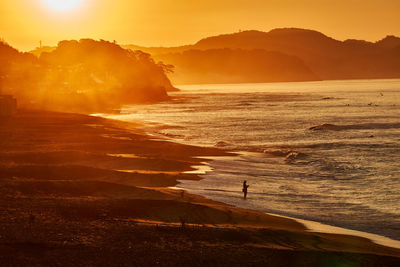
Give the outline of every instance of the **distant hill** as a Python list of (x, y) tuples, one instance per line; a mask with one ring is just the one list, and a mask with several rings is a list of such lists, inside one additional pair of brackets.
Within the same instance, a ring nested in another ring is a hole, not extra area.
[(169, 53), (176, 53), (185, 51), (193, 49), (196, 49), (194, 45), (187, 45), (175, 47), (149, 47), (141, 46), (130, 44), (126, 45), (120, 45), (124, 48), (127, 49), (136, 50), (140, 50), (147, 53), (154, 55), (164, 54)]
[(0, 41), (0, 75), (4, 78), (3, 76), (7, 75), (7, 71), (14, 67), (13, 65), (17, 63), (21, 65), (24, 64), (32, 64), (38, 61), (36, 57), (29, 53), (23, 53), (12, 47), (8, 44)]
[(399, 49), (400, 47), (400, 38), (390, 35), (377, 42), (376, 41), (376, 45), (382, 48), (387, 49)]
[(180, 53), (162, 54), (157, 56), (157, 59), (166, 62), (175, 66), (175, 72), (170, 74), (170, 78), (176, 82), (181, 84), (200, 83), (237, 83), (260, 82), (297, 81), (308, 81), (320, 79), (298, 58), (278, 52), (273, 52), (260, 49), (249, 50), (224, 48), (226, 49), (190, 50)]
[(99, 112), (119, 107), (124, 104), (155, 102), (168, 99), (167, 90), (175, 90), (165, 73), (170, 70), (170, 66), (155, 62), (150, 55), (140, 51), (127, 50), (111, 42), (83, 39), (78, 41), (61, 41), (55, 49), (47, 49), (51, 52), (43, 52), (37, 57), (29, 53), (21, 53), (5, 43), (0, 43), (0, 58), (2, 63), (0, 69), (0, 84), (4, 93), (14, 94), (22, 105), (55, 110), (70, 111)]
[(28, 52), (38, 57), (40, 57), (41, 54), (46, 52), (49, 53), (54, 51), (57, 47), (55, 46), (45, 46), (41, 47), (38, 47), (35, 49), (31, 51)]
[[(6, 43), (0, 41), (0, 94), (4, 93), (5, 94), (9, 93), (16, 86), (10, 84), (10, 81), (17, 80), (19, 85), (23, 87), (30, 86), (29, 81), (29, 75), (30, 71), (35, 64), (38, 64), (38, 59), (33, 55), (29, 53), (22, 53), (17, 50)], [(25, 75), (27, 77), (22, 77)]]
[[(192, 57), (194, 53), (188, 53), (184, 51), (195, 50), (202, 50), (202, 62), (210, 62), (208, 69), (212, 69), (215, 77), (219, 76), (222, 83), (229, 82), (226, 78), (226, 65), (221, 69), (215, 66), (215, 62), (207, 57), (215, 57), (215, 49), (241, 49), (234, 53), (236, 58), (232, 63), (237, 65), (229, 67), (241, 69), (239, 57), (244, 59), (246, 51), (257, 50), (264, 50), (270, 52), (278, 52), (282, 55), (290, 56), (297, 61), (301, 61), (311, 71), (304, 76), (304, 68), (299, 68), (299, 75), (294, 75), (293, 62), (286, 60), (287, 66), (281, 64), (274, 69), (279, 60), (274, 63), (268, 64), (261, 62), (269, 59), (262, 57), (253, 57), (253, 65), (258, 67), (252, 70), (259, 73), (258, 78), (248, 76), (247, 82), (254, 81), (270, 82), (271, 72), (280, 69), (283, 73), (279, 76), (281, 81), (292, 81), (294, 76), (301, 80), (309, 80), (311, 72), (315, 79), (354, 79), (377, 78), (400, 78), (400, 38), (393, 36), (389, 36), (375, 43), (359, 40), (353, 40), (339, 41), (329, 37), (317, 31), (293, 28), (274, 29), (270, 32), (252, 31), (246, 31), (230, 34), (226, 34), (203, 39), (193, 45), (168, 48), (155, 47), (151, 48), (141, 47), (136, 48), (151, 54), (157, 60), (161, 60), (167, 63), (175, 65), (177, 74), (170, 76), (175, 83), (184, 82), (196, 83), (200, 81), (197, 67), (191, 66), (187, 62), (191, 61), (196, 64)], [(292, 75), (284, 76), (285, 69)], [(268, 66), (262, 70), (259, 70), (259, 66)], [(237, 78), (233, 76), (231, 82), (235, 82)], [(239, 56), (239, 52), (244, 54)], [(263, 75), (265, 79), (260, 79)], [(217, 82), (217, 78), (212, 82)]]

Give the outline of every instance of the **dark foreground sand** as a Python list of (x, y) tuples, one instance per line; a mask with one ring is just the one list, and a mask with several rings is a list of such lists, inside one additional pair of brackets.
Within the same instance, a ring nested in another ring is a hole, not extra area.
[(36, 111), (21, 111), (14, 119), (0, 119), (0, 266), (80, 266), (151, 266), (155, 265), (168, 266), (186, 265), (197, 266), (223, 265), (230, 266), (248, 265), (267, 266), (400, 266), (400, 251), (375, 244), (364, 238), (339, 235), (311, 233), (306, 232), (304, 226), (293, 220), (271, 216), (258, 212), (240, 209), (185, 193), (167, 188), (176, 184), (177, 179), (199, 179), (199, 177), (182, 173), (201, 162), (192, 156), (213, 156), (227, 154), (221, 150), (182, 145), (153, 139), (136, 129), (136, 125), (82, 115)]

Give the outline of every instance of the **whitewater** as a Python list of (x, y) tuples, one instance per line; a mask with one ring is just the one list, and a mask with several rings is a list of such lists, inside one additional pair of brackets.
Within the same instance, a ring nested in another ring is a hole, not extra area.
[[(400, 241), (400, 79), (387, 80), (358, 80), (252, 84), (193, 85), (178, 86), (182, 91), (171, 93), (171, 101), (149, 105), (134, 105), (125, 107), (120, 115), (108, 115), (112, 118), (130, 121), (146, 121), (146, 132), (164, 136), (177, 142), (194, 145), (220, 147), (234, 152), (233, 156), (208, 158), (200, 169), (203, 173), (201, 181), (180, 181), (178, 187), (214, 200), (242, 207), (381, 235)], [(241, 188), (244, 179), (250, 184), (248, 199), (243, 201)]]

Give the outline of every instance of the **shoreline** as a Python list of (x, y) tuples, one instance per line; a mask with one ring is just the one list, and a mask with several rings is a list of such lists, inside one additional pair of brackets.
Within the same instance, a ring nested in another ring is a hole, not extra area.
[[(382, 235), (356, 230), (350, 229), (338, 226), (331, 225), (316, 221), (302, 219), (294, 217), (282, 215), (276, 213), (264, 212), (260, 210), (253, 210), (255, 211), (264, 213), (271, 216), (275, 216), (293, 220), (300, 223), (306, 227), (308, 232), (313, 233), (329, 234), (346, 235), (365, 238), (376, 244), (390, 247), (400, 249), (400, 241)], [(208, 172), (212, 172), (213, 168), (209, 167), (206, 162), (200, 162), (200, 165), (196, 165), (190, 166), (195, 170), (186, 171), (182, 173), (187, 174), (191, 174), (200, 175), (200, 178)], [(177, 140), (174, 140), (164, 135), (146, 131), (146, 123), (142, 121), (143, 122), (139, 122), (147, 135), (163, 139), (159, 141), (179, 143), (177, 144), (188, 145)], [(233, 151), (216, 148), (229, 154), (223, 156), (230, 156), (234, 157), (244, 153), (250, 153), (247, 151)], [(184, 190), (189, 192), (189, 190), (183, 187), (177, 187), (180, 183), (178, 179), (178, 184), (169, 188), (179, 190)], [(195, 156), (195, 158), (212, 161), (214, 157)], [(220, 202), (227, 205), (232, 205), (237, 208), (247, 209), (247, 208), (234, 205), (230, 203)], [(201, 196), (211, 200), (212, 201), (217, 201), (207, 197), (209, 196), (198, 194)], [(107, 116), (103, 117), (107, 119)]]
[[(379, 245), (382, 245), (398, 249), (400, 249), (400, 241), (381, 235), (373, 233), (366, 232), (358, 230), (350, 229), (338, 226), (326, 224), (322, 222), (315, 221), (303, 219), (298, 218), (275, 213), (264, 212), (266, 214), (294, 220), (302, 224), (307, 228), (309, 232), (333, 234), (339, 234), (348, 235), (366, 238)], [(205, 175), (207, 172), (211, 172), (214, 170), (205, 162), (200, 162), (201, 165), (196, 165), (190, 166), (195, 170), (186, 171), (182, 173), (199, 175), (202, 180), (201, 175)], [(141, 122), (142, 127), (144, 128), (144, 132), (150, 136), (155, 136), (162, 139), (167, 142), (175, 142), (180, 144), (187, 145), (186, 144), (170, 138), (161, 134), (154, 133), (146, 131), (146, 122)], [(252, 153), (254, 152), (242, 151), (233, 151), (220, 149), (229, 153), (228, 157), (234, 157), (241, 154), (248, 153)], [(204, 197), (213, 201), (217, 201), (227, 205), (232, 205), (238, 208), (242, 208), (247, 209), (246, 207), (237, 206), (233, 204), (211, 199), (206, 195), (198, 194)], [(173, 189), (189, 191), (189, 190), (183, 187), (178, 187), (179, 183), (174, 186), (169, 188)], [(195, 158), (212, 161), (214, 157), (209, 157), (195, 156)], [(251, 209), (252, 210), (262, 212), (261, 210)]]
[[(370, 240), (376, 244), (390, 247), (400, 249), (400, 241), (396, 240), (380, 235), (372, 233), (364, 232), (356, 230), (348, 229), (340, 227), (325, 224), (313, 221), (293, 218), (307, 227), (309, 232), (329, 233), (343, 235), (348, 235), (361, 237), (366, 238)], [(291, 218), (290, 216), (285, 218)], [(275, 215), (278, 216), (280, 215)], [(284, 217), (286, 216), (281, 216)]]
[[(347, 235), (354, 236), (366, 238), (379, 245), (382, 245), (398, 249), (400, 249), (400, 241), (382, 235), (356, 230), (346, 228), (327, 224), (321, 222), (303, 219), (298, 218), (284, 215), (276, 213), (264, 212), (266, 215), (276, 216), (289, 219), (294, 220), (302, 224), (307, 228), (309, 232), (322, 233), (330, 234)], [(206, 162), (200, 162), (204, 165), (199, 165), (191, 166), (197, 170), (183, 172), (199, 175), (204, 175), (208, 172), (212, 172), (213, 168), (209, 167)], [(173, 187), (169, 187), (172, 189), (183, 190), (190, 192), (190, 188), (189, 190), (183, 187), (178, 187), (179, 184)], [(230, 203), (220, 202), (228, 205), (232, 205), (238, 208), (242, 208), (247, 209), (246, 207), (241, 207)], [(206, 195), (200, 195), (213, 201), (217, 201), (210, 198)], [(256, 211), (262, 212), (264, 211), (253, 209)], [(205, 159), (211, 160), (213, 159), (207, 158), (202, 158)], [(233, 152), (239, 154), (243, 152)]]
[[(322, 258), (334, 262), (384, 262), (395, 267), (400, 261), (400, 250), (376, 244), (365, 238), (324, 233), (310, 233), (303, 225), (295, 220), (235, 207), (191, 194), (167, 188), (184, 179), (195, 180), (202, 179), (195, 174), (184, 172), (195, 170), (191, 166), (200, 165), (204, 160), (195, 157), (205, 157), (231, 155), (219, 149), (190, 146), (171, 142), (165, 139), (161, 142), (153, 140), (134, 124), (78, 114), (37, 111), (20, 111), (13, 119), (0, 121), (0, 261), (10, 265), (62, 263), (78, 262), (88, 264), (145, 264), (160, 262), (167, 264), (240, 264), (264, 264), (272, 261), (277, 265), (290, 265), (287, 261), (305, 266), (322, 264)], [(176, 253), (182, 253), (182, 258), (170, 257)], [(250, 252), (254, 255), (251, 259), (245, 257)], [(132, 172), (122, 172), (117, 170), (129, 170)], [(94, 253), (102, 256), (93, 257)]]
[[(366, 238), (376, 244), (390, 247), (400, 249), (400, 241), (382, 235), (356, 230), (350, 229), (338, 226), (331, 225), (316, 221), (302, 219), (294, 217), (282, 215), (281, 214), (266, 212), (254, 209), (254, 211), (262, 212), (268, 215), (280, 217), (296, 221), (302, 224), (306, 227), (308, 232), (315, 233), (330, 234), (345, 235)], [(200, 165), (196, 165), (190, 166), (195, 170), (185, 171), (182, 173), (186, 174), (191, 174), (200, 175), (200, 178), (208, 172), (212, 172), (214, 170), (205, 162), (200, 162)], [(159, 141), (179, 143), (177, 144), (188, 145), (177, 140), (174, 140), (164, 135), (146, 131), (146, 123), (142, 121), (140, 123), (146, 134), (152, 136), (163, 139)], [(230, 155), (223, 155), (228, 157), (230, 156), (234, 157), (241, 154), (250, 152), (244, 151), (234, 151), (219, 149), (226, 152)], [(178, 184), (169, 188), (179, 190), (184, 190), (189, 192), (189, 190), (183, 187), (177, 187), (180, 183), (178, 179)], [(195, 156), (195, 158), (212, 161), (214, 157)], [(220, 202), (227, 205), (233, 205), (234, 207), (247, 209), (247, 208), (234, 205), (230, 203)], [(205, 195), (199, 195), (212, 201), (216, 201)]]

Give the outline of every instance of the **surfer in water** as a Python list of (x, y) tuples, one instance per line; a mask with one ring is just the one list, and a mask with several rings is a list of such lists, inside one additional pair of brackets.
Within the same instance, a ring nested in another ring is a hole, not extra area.
[(249, 185), (247, 185), (247, 181), (245, 180), (244, 179), (242, 191), (244, 195), (244, 199), (248, 198), (247, 197), (247, 193)]

